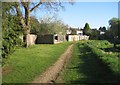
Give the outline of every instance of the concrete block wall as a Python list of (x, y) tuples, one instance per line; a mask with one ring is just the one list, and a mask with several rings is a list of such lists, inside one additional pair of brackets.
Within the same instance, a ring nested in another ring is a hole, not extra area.
[(68, 35), (68, 41), (78, 41), (79, 39), (79, 35)]
[(84, 40), (88, 40), (89, 38), (89, 36), (85, 35), (68, 35), (68, 41), (75, 41)]
[(36, 40), (36, 44), (54, 44), (54, 35), (48, 34), (50, 35), (38, 35)]
[(37, 36), (38, 35), (28, 34), (27, 37), (28, 44), (31, 45), (35, 44), (35, 43)]

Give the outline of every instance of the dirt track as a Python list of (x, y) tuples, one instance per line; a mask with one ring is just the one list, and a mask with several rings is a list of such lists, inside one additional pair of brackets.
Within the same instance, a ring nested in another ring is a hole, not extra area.
[(63, 68), (65, 64), (67, 61), (68, 59), (69, 61), (70, 56), (71, 58), (73, 44), (71, 45), (67, 48), (67, 49), (60, 57), (54, 64), (50, 67), (42, 74), (33, 80), (31, 83), (50, 83), (54, 82)]

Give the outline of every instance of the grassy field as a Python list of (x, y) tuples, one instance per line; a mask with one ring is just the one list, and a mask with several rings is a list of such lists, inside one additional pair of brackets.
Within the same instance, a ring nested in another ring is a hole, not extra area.
[(56, 45), (49, 44), (35, 45), (31, 46), (28, 48), (22, 48), (18, 49), (11, 55), (9, 57), (6, 61), (7, 62), (4, 67), (3, 72), (3, 83), (24, 83), (32, 81), (35, 77), (43, 72), (59, 58), (59, 57), (71, 43), (65, 42), (66, 43), (54, 44)]
[(117, 49), (113, 48), (113, 44), (108, 43), (110, 42), (104, 41), (82, 41), (75, 44), (73, 52), (72, 57), (65, 67), (65, 68), (61, 73), (57, 80), (55, 81), (58, 83), (78, 83), (82, 85), (86, 84), (95, 83), (116, 83), (118, 78), (117, 74), (119, 74), (118, 65), (118, 54), (119, 56), (118, 49), (120, 52), (119, 45)]

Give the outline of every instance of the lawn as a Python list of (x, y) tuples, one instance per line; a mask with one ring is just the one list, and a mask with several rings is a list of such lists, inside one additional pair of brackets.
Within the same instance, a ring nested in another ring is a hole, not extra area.
[[(57, 80), (55, 81), (58, 83), (78, 83), (82, 85), (86, 84), (95, 83), (116, 83), (118, 79), (118, 76), (115, 74), (118, 74), (118, 60), (117, 56), (119, 55), (117, 51), (112, 51), (112, 54), (110, 49), (110, 54), (104, 49), (112, 48), (113, 44), (108, 43), (110, 42), (104, 41), (97, 41), (93, 40), (95, 41), (81, 41), (77, 43), (74, 46), (73, 53), (71, 58), (67, 64), (66, 65), (64, 69), (61, 73)], [(101, 56), (103, 55), (102, 53), (103, 51), (104, 55), (108, 55), (106, 56)], [(95, 50), (92, 49), (95, 48)], [(97, 50), (99, 49), (100, 51)], [(110, 57), (108, 56), (111, 55)], [(116, 67), (117, 65), (117, 69)], [(111, 58), (112, 57), (114, 58)]]
[(44, 44), (38, 45), (40, 44), (31, 46), (28, 48), (22, 48), (18, 49), (11, 55), (9, 57), (6, 61), (7, 62), (4, 66), (3, 73), (3, 83), (26, 83), (32, 81), (32, 80), (43, 72), (56, 61), (59, 57), (66, 49), (71, 43), (69, 42), (63, 42), (65, 43), (53, 44), (55, 45), (49, 44)]

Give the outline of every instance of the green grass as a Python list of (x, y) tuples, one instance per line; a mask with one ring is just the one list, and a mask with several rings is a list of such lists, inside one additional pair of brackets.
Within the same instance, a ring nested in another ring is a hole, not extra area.
[[(118, 58), (120, 50), (118, 48), (114, 48), (112, 44), (111, 44), (107, 41), (93, 41), (92, 44), (86, 44), (90, 49), (97, 57), (100, 61), (101, 59), (101, 63), (102, 61), (106, 66), (107, 64), (108, 68), (112, 70), (116, 75), (120, 75), (120, 71), (119, 70), (120, 68), (118, 66), (119, 62), (119, 58)], [(100, 46), (98, 45), (99, 43), (103, 45)], [(108, 42), (108, 44), (105, 43)], [(95, 42), (97, 43), (94, 43)]]
[(43, 72), (59, 58), (59, 57), (71, 43), (65, 42), (66, 43), (62, 43), (53, 45), (49, 44), (35, 45), (31, 46), (28, 48), (22, 48), (18, 49), (11, 55), (9, 57), (6, 62), (7, 62), (5, 66), (3, 67), (7, 69), (5, 73), (3, 75), (3, 83), (24, 83), (32, 81), (32, 80)]
[[(81, 41), (77, 43), (76, 44), (74, 47), (72, 56), (70, 60), (65, 67), (65, 68), (61, 73), (57, 80), (56, 81), (56, 82), (65, 83), (77, 83), (81, 85), (85, 84), (96, 83), (116, 83), (118, 78), (111, 69), (110, 70), (106, 64), (104, 64), (104, 62), (100, 60), (99, 56), (94, 53), (88, 45), (85, 44), (93, 45), (92, 46), (100, 49), (101, 48), (106, 48), (112, 45), (109, 42), (105, 41), (90, 41), (84, 42), (86, 41)], [(100, 43), (99, 45), (97, 44)]]

